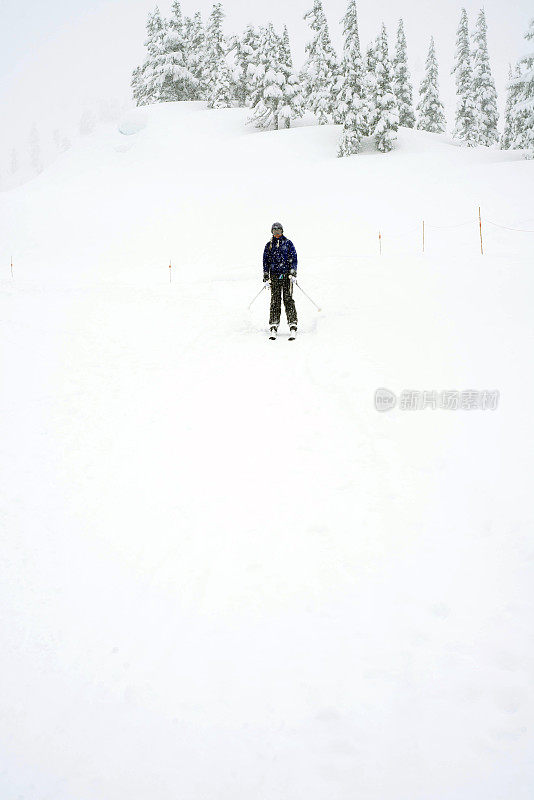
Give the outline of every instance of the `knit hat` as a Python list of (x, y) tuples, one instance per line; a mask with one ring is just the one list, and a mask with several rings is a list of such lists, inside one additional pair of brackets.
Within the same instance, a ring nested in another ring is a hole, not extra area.
[(271, 227), (271, 231), (272, 233), (275, 228), (280, 228), (282, 231), (283, 234), (283, 227), (281, 223), (279, 222), (274, 222), (272, 226)]

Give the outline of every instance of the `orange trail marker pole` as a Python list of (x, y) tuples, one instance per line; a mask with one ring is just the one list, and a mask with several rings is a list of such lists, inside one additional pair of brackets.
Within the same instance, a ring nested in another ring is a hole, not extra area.
[(13, 280), (13, 261), (11, 256), (11, 276)]
[(480, 234), (481, 252), (482, 256), (484, 254), (483, 249), (483, 237), (482, 233), (481, 214), (481, 210), (480, 205), (478, 209), (479, 213), (479, 226)]
[(381, 256), (382, 254), (382, 241), (381, 232), (379, 232), (379, 250)]
[(169, 267), (169, 271), (170, 283), (172, 283), (172, 264), (170, 260)]

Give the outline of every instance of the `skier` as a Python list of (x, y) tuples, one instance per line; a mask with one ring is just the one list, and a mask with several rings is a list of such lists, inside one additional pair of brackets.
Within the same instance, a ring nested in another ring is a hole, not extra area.
[(265, 245), (263, 257), (263, 279), (271, 290), (270, 316), (269, 320), (270, 332), (270, 339), (276, 339), (277, 331), (280, 320), (282, 294), (290, 332), (289, 340), (295, 340), (297, 328), (297, 314), (293, 297), (293, 286), (296, 281), (297, 261), (297, 254), (293, 243), (283, 235), (283, 225), (276, 221), (271, 227), (272, 239)]

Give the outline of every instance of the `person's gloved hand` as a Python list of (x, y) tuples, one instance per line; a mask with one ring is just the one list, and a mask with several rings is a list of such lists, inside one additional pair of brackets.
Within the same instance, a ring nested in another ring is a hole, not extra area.
[(292, 285), (294, 285), (297, 279), (296, 273), (293, 271), (292, 270), (289, 274), (289, 279)]

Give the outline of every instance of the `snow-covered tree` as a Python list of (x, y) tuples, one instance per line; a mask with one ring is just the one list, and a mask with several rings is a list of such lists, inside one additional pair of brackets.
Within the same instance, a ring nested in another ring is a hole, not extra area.
[(469, 43), (468, 20), (466, 10), (462, 8), (460, 22), (457, 32), (455, 62), (452, 72), (456, 77), (456, 87), (457, 101), (454, 133), (454, 137), (468, 146), (477, 146), (477, 131), (478, 127), (476, 115), (475, 101), (473, 91), (473, 78), (471, 56)]
[(307, 59), (303, 69), (306, 84), (305, 89), (307, 107), (317, 116), (319, 124), (325, 124), (332, 120), (335, 110), (336, 92), (339, 91), (338, 80), (339, 69), (335, 52), (331, 43), (326, 17), (323, 10), (321, 0), (314, 0), (314, 7), (303, 16), (307, 20), (314, 35), (312, 41), (306, 44)]
[(367, 46), (364, 64), (363, 91), (363, 131), (365, 136), (372, 136), (374, 132), (377, 121), (376, 94), (376, 84), (377, 82), (376, 71), (378, 39)]
[(251, 25), (248, 25), (241, 39), (240, 44), (238, 60), (238, 96), (244, 98), (243, 106), (251, 107), (254, 88), (254, 77), (255, 69), (258, 63), (258, 55), (261, 37), (260, 31)]
[(174, 0), (171, 10), (172, 14), (166, 25), (166, 34), (163, 41), (164, 54), (162, 75), (163, 79), (161, 99), (165, 101), (180, 101), (193, 99), (197, 88), (197, 79), (192, 73), (187, 62), (187, 42), (184, 27), (184, 22), (181, 7), (179, 0)]
[(34, 123), (30, 132), (29, 142), (30, 158), (30, 162), (33, 172), (39, 174), (43, 169), (40, 141), (38, 131), (36, 126)]
[(258, 62), (254, 71), (254, 87), (252, 99), (252, 106), (253, 112), (248, 121), (249, 123), (261, 128), (266, 128), (273, 124), (276, 130), (279, 126), (279, 119), (284, 97), (282, 88), (285, 82), (285, 78), (282, 72), (279, 59), (280, 55), (280, 43), (271, 22), (261, 30), (261, 36), (258, 54)]
[(147, 92), (142, 66), (137, 66), (133, 71), (131, 81), (132, 96), (137, 106), (148, 104), (147, 96)]
[(220, 65), (212, 92), (210, 98), (210, 108), (228, 108), (232, 106), (234, 83), (231, 71), (225, 59), (222, 59)]
[(513, 149), (527, 149), (527, 157), (534, 158), (534, 17), (530, 22), (525, 38), (530, 44), (527, 54), (521, 58), (518, 64), (519, 76), (513, 79), (513, 83), (517, 88), (517, 97), (515, 105), (515, 117), (516, 131), (513, 143)]
[(399, 125), (410, 128), (413, 128), (415, 124), (415, 116), (413, 106), (413, 91), (407, 64), (407, 45), (403, 21), (401, 18), (398, 25), (395, 55), (393, 60), (394, 82), (393, 80), (394, 91), (398, 106), (399, 112)]
[(338, 152), (339, 157), (353, 155), (359, 151), (362, 137), (365, 133), (365, 122), (363, 96), (363, 90), (364, 72), (361, 53), (358, 26), (356, 0), (349, 0), (348, 8), (342, 20), (344, 37), (343, 54), (341, 69), (341, 89), (338, 95), (336, 105), (336, 118), (343, 126)]
[(520, 116), (517, 109), (520, 86), (514, 79), (519, 78), (521, 73), (519, 65), (517, 63), (513, 72), (510, 64), (509, 71), (507, 89), (507, 95), (505, 113), (505, 127), (500, 142), (501, 149), (513, 149), (516, 138), (520, 129), (521, 122), (519, 118)]
[(164, 78), (164, 66), (165, 54), (164, 41), (166, 33), (166, 25), (157, 6), (155, 10), (149, 13), (146, 26), (147, 36), (145, 43), (147, 50), (147, 57), (145, 61), (132, 78), (132, 86), (137, 104), (142, 105), (159, 102), (162, 98), (162, 85)]
[(515, 103), (514, 95), (511, 84), (513, 76), (511, 64), (509, 64), (508, 81), (506, 95), (505, 118), (505, 124), (503, 133), (500, 138), (499, 144), (502, 149), (508, 149), (511, 147), (511, 143), (514, 137), (513, 132), (513, 112)]
[(477, 19), (476, 28), (473, 38), (473, 87), (478, 131), (477, 136), (478, 144), (490, 146), (496, 143), (498, 139), (497, 126), (498, 122), (497, 95), (491, 72), (487, 43), (487, 27), (484, 9), (481, 9)]
[(258, 63), (258, 53), (262, 31), (249, 24), (241, 37), (234, 35), (228, 38), (227, 55), (232, 56), (234, 65), (233, 71), (234, 91), (234, 97), (240, 107), (250, 107), (255, 86), (254, 81), (255, 69)]
[(293, 60), (292, 56), (288, 30), (286, 25), (284, 25), (282, 36), (280, 38), (280, 60), (289, 70), (293, 70)]
[(208, 90), (208, 108), (214, 108), (216, 92), (220, 99), (225, 91), (224, 87), (227, 81), (232, 79), (225, 73), (226, 57), (225, 39), (222, 28), (222, 22), (224, 18), (222, 3), (215, 3), (212, 8), (206, 29), (205, 74)]
[(254, 83), (253, 76), (257, 61), (257, 53), (260, 41), (260, 31), (249, 24), (242, 35), (232, 35), (227, 39), (228, 55), (232, 58), (233, 92), (234, 99), (240, 107), (250, 107)]
[(343, 124), (348, 107), (347, 102), (347, 72), (351, 67), (351, 58), (359, 58), (363, 73), (357, 16), (356, 0), (349, 0), (347, 11), (340, 21), (343, 25), (343, 50), (339, 64), (336, 77), (333, 122), (336, 124)]
[(393, 143), (396, 139), (399, 122), (399, 112), (393, 89), (393, 70), (389, 56), (387, 31), (383, 23), (381, 33), (377, 40), (376, 59), (376, 81), (375, 94), (376, 122), (374, 130), (376, 148), (381, 152), (387, 152), (392, 149)]
[(279, 112), (279, 123), (284, 125), (286, 128), (290, 128), (291, 120), (302, 116), (304, 112), (305, 102), (303, 93), (301, 89), (299, 76), (294, 70), (288, 31), (285, 25), (282, 36), (279, 40), (279, 71), (282, 73), (284, 80), (281, 86), (282, 93), (281, 106)]
[(188, 18), (184, 22), (184, 33), (186, 48), (186, 62), (191, 73), (196, 80), (191, 99), (202, 100), (206, 98), (207, 90), (206, 63), (205, 65), (206, 51), (206, 38), (201, 14), (198, 10), (194, 15), (192, 19)]
[(243, 69), (242, 46), (241, 38), (237, 35), (232, 35), (227, 38), (227, 59), (230, 58), (232, 63), (231, 69), (233, 84), (233, 95), (239, 107), (243, 107), (246, 105), (245, 80), (246, 73)]
[(445, 122), (444, 108), (439, 96), (438, 71), (438, 67), (435, 50), (434, 39), (431, 37), (429, 49), (425, 67), (425, 75), (420, 85), (419, 94), (419, 102), (417, 106), (417, 129), (423, 130), (432, 133), (444, 133), (446, 121)]

